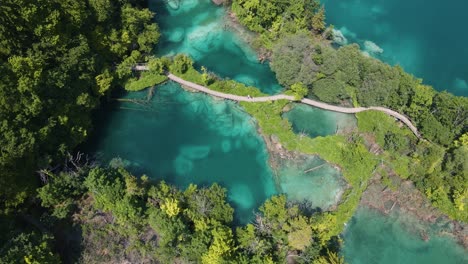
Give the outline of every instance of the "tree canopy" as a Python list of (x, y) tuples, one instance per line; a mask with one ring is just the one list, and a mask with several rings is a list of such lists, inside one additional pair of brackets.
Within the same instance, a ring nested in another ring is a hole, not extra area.
[[(244, 226), (234, 225), (233, 220), (234, 210), (226, 201), (226, 190), (217, 184), (206, 187), (190, 185), (183, 191), (164, 182), (150, 182), (146, 176), (136, 177), (121, 167), (104, 167), (82, 166), (79, 170), (52, 175), (48, 183), (39, 189), (38, 197), (47, 209), (45, 216), (55, 218), (55, 225), (68, 227), (59, 230), (62, 237), (78, 232), (84, 238), (76, 244), (56, 246), (67, 255), (71, 255), (85, 263), (92, 261), (117, 263), (125, 260), (135, 263), (161, 262), (165, 263), (184, 262), (211, 263), (281, 263), (289, 256), (306, 263), (328, 256), (321, 253), (333, 249), (326, 246), (326, 241), (321, 241), (314, 224), (313, 216), (306, 215), (296, 204), (287, 201), (284, 195), (272, 197), (260, 207), (253, 222)], [(29, 235), (22, 235), (22, 244), (40, 245), (40, 251), (18, 251), (16, 246), (7, 247), (7, 258), (25, 258), (34, 253), (35, 258), (57, 258), (50, 246), (43, 242), (39, 243)], [(56, 214), (62, 211), (64, 201), (71, 201), (71, 206), (66, 207), (74, 214)], [(60, 194), (56, 191), (63, 189), (64, 182), (68, 182), (69, 191)], [(50, 235), (41, 239), (47, 239), (48, 243), (52, 241)], [(77, 248), (81, 248), (77, 253), (73, 250)]]
[(0, 6), (0, 70), (2, 74), (0, 81), (0, 133), (4, 136), (0, 138), (1, 151), (0, 158), (0, 183), (2, 206), (17, 204), (23, 200), (35, 184), (36, 180), (32, 176), (35, 169), (44, 168), (86, 139), (91, 129), (90, 113), (99, 103), (99, 98), (113, 87), (128, 77), (128, 73), (123, 75), (115, 74), (113, 68), (123, 62), (143, 59), (152, 49), (159, 36), (158, 28), (152, 21), (153, 13), (138, 6), (138, 1), (81, 0), (77, 1), (40, 0), (36, 1), (22, 0), (4, 0)]

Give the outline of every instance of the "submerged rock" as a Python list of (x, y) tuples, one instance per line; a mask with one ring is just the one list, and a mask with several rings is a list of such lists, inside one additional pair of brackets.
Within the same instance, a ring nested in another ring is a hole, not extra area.
[(213, 3), (217, 5), (220, 5), (224, 4), (225, 1), (223, 0), (212, 0)]
[(179, 9), (180, 5), (180, 1), (178, 0), (168, 0), (167, 3), (169, 7), (175, 10)]
[(209, 154), (211, 149), (210, 146), (199, 146), (189, 145), (181, 148), (180, 151), (181, 155), (189, 159), (193, 159), (191, 160), (198, 159), (202, 159), (206, 158)]
[(342, 31), (334, 29), (332, 30), (333, 36), (333, 41), (336, 43), (340, 45), (344, 45), (348, 44), (348, 40), (347, 39), (342, 32)]

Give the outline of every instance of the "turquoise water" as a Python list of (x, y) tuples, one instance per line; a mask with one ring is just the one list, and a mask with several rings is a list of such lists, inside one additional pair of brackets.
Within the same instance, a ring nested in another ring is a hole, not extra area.
[[(258, 134), (252, 118), (242, 111), (236, 104), (227, 101), (215, 100), (203, 94), (186, 92), (173, 82), (157, 87), (153, 100), (146, 105), (124, 102), (111, 105), (99, 122), (102, 126), (92, 145), (102, 155), (101, 159), (108, 162), (115, 157), (120, 157), (132, 172), (140, 174), (145, 173), (154, 179), (167, 181), (185, 189), (190, 183), (206, 186), (216, 182), (228, 189), (228, 197), (236, 211), (236, 220), (241, 223), (245, 223), (252, 219), (252, 211), (273, 194), (277, 193), (271, 171), (267, 162), (268, 156), (264, 142)], [(131, 93), (124, 98), (146, 98), (146, 92)]]
[[(338, 202), (345, 187), (345, 184), (339, 171), (319, 158), (314, 156), (305, 156), (300, 159), (283, 161), (279, 173), (279, 185), (282, 192), (288, 193), (288, 198), (297, 201), (310, 201), (312, 208), (317, 209), (326, 210)], [(306, 136), (312, 137), (332, 135), (339, 131), (352, 130), (356, 125), (356, 117), (352, 115), (326, 111), (303, 104), (293, 104), (293, 108), (283, 115), (292, 125), (294, 132)]]
[[(274, 193), (285, 192), (294, 200), (310, 199), (314, 207), (328, 207), (339, 197), (343, 183), (341, 177), (333, 167), (326, 165), (312, 172), (305, 171), (323, 164), (322, 160), (312, 157), (304, 157), (303, 162), (286, 161), (278, 171), (279, 179), (275, 178), (267, 162), (269, 157), (264, 143), (258, 134), (253, 120), (234, 103), (214, 99), (205, 95), (186, 92), (174, 83), (168, 83), (157, 87), (153, 100), (148, 103), (116, 102), (105, 109), (97, 120), (98, 128), (89, 145), (100, 154), (102, 160), (109, 161), (118, 156), (135, 175), (145, 173), (155, 179), (163, 179), (180, 187), (186, 187), (190, 182), (206, 186), (216, 181), (228, 189), (228, 198), (236, 209), (236, 221), (243, 224), (252, 219), (252, 211)], [(249, 48), (231, 32), (219, 29), (223, 10), (210, 4), (208, 0), (201, 1), (185, 0), (182, 7), (176, 11), (164, 8), (162, 1), (150, 1), (152, 7), (159, 14), (158, 22), (163, 29), (163, 38), (158, 50), (159, 55), (184, 51), (197, 59), (197, 66), (204, 65), (220, 75), (257, 84), (265, 91), (272, 92), (278, 91), (278, 85), (268, 67), (257, 63)], [(348, 225), (344, 238), (346, 245), (343, 251), (349, 263), (434, 263), (427, 260), (427, 253), (434, 260), (445, 258), (457, 260), (463, 258), (463, 251), (447, 249), (447, 245), (456, 250), (453, 240), (447, 239), (424, 250), (416, 235), (403, 232), (389, 231), (389, 218), (376, 216), (359, 211)], [(336, 129), (333, 119), (321, 121), (322, 111), (317, 109), (313, 120), (307, 126), (297, 123), (296, 131), (306, 131), (309, 136), (333, 133)], [(125, 95), (124, 99), (146, 99), (146, 91)], [(307, 114), (291, 112), (290, 120), (302, 120)], [(409, 256), (410, 262), (397, 258), (388, 251)], [(195, 32), (198, 37), (194, 38), (190, 34)], [(385, 253), (380, 256), (379, 251)]]
[[(153, 100), (139, 103), (122, 102), (110, 105), (98, 122), (100, 126), (92, 140), (92, 149), (99, 154), (104, 162), (109, 162), (117, 156), (135, 174), (146, 174), (158, 180), (163, 180), (183, 188), (191, 183), (206, 185), (216, 182), (228, 189), (228, 198), (236, 210), (236, 219), (238, 223), (245, 223), (252, 219), (254, 210), (273, 194), (285, 193), (294, 200), (309, 199), (314, 206), (326, 208), (330, 203), (326, 197), (322, 197), (319, 193), (336, 194), (341, 191), (341, 175), (332, 167), (328, 165), (319, 170), (304, 175), (303, 171), (317, 162), (324, 162), (315, 158), (304, 163), (282, 167), (278, 173), (279, 177), (275, 177), (268, 163), (269, 157), (264, 141), (257, 132), (254, 120), (240, 109), (237, 104), (212, 98), (203, 94), (196, 94), (184, 91), (179, 85), (170, 82), (157, 87)], [(233, 78), (256, 85), (263, 84), (263, 91), (274, 92), (280, 87), (270, 69), (265, 65), (257, 63), (253, 51), (231, 31), (225, 31), (223, 25), (224, 9), (214, 6), (209, 0), (203, 1), (185, 0), (177, 9), (167, 8), (163, 1), (151, 1), (151, 6), (157, 12), (159, 26), (163, 29), (163, 36), (157, 55), (165, 55), (183, 52), (191, 55), (199, 65), (206, 66), (219, 75), (232, 74)], [(124, 95), (123, 100), (132, 99), (145, 100), (146, 91)], [(299, 193), (295, 187), (300, 185), (305, 190)], [(307, 190), (316, 189), (314, 195), (307, 194)], [(294, 180), (286, 181), (287, 177), (294, 177)], [(305, 179), (302, 185), (298, 179)]]
[(301, 104), (294, 104), (294, 107), (283, 115), (284, 118), (288, 119), (291, 124), (295, 133), (300, 133), (312, 137), (331, 135), (338, 131), (351, 130), (357, 125), (355, 116), (353, 115), (327, 111)]
[[(468, 253), (452, 239), (448, 237), (438, 234), (441, 229), (419, 223), (414, 219), (395, 213), (390, 216), (384, 216), (375, 211), (368, 209), (360, 208), (352, 219), (348, 224), (346, 232), (344, 234), (344, 247), (342, 252), (347, 263), (356, 264), (401, 264), (405, 263), (418, 264), (461, 264), (468, 263)], [(424, 230), (431, 238), (427, 241), (420, 239), (420, 232)]]
[(332, 24), (344, 34), (349, 43), (356, 42), (368, 53), (389, 63), (402, 65), (404, 69), (418, 77), (423, 78), (424, 82), (432, 85), (439, 90), (447, 90), (457, 95), (468, 96), (468, 50), (465, 46), (468, 42), (466, 15), (468, 8), (468, 0), (451, 0), (447, 1), (425, 0), (322, 0), (326, 7), (327, 15), (327, 22)]
[(281, 192), (287, 193), (289, 200), (300, 202), (308, 201), (308, 208), (315, 210), (326, 210), (338, 203), (346, 185), (339, 171), (332, 166), (316, 156), (305, 156), (296, 160), (288, 160), (282, 161), (280, 169), (278, 173), (279, 177), (279, 184)]
[(158, 55), (173, 55), (179, 53), (189, 54), (196, 62), (195, 66), (204, 67), (222, 77), (236, 80), (240, 82), (260, 88), (263, 92), (272, 94), (283, 90), (277, 82), (274, 74), (267, 63), (262, 64), (258, 62), (256, 53), (230, 29), (225, 21), (225, 9), (212, 4), (211, 0), (182, 0), (178, 8), (172, 7), (161, 0), (149, 0), (150, 7), (156, 14), (156, 21), (160, 26), (162, 35), (159, 43), (158, 50)]
[[(90, 144), (104, 163), (117, 161), (115, 157), (136, 175), (146, 174), (156, 180), (163, 180), (185, 189), (191, 182), (205, 187), (215, 182), (228, 189), (228, 199), (236, 210), (236, 219), (238, 223), (246, 223), (252, 219), (254, 211), (270, 196), (279, 193), (286, 193), (290, 200), (302, 202), (306, 200), (316, 209), (324, 210), (337, 202), (344, 186), (344, 182), (338, 170), (316, 157), (307, 157), (294, 161), (284, 160), (275, 175), (268, 164), (269, 155), (264, 142), (257, 132), (255, 121), (236, 104), (229, 101), (215, 99), (204, 94), (187, 92), (175, 83), (169, 82), (156, 88), (154, 98), (146, 103), (147, 91), (131, 93), (121, 98), (125, 100), (141, 100), (136, 102), (117, 102), (108, 106), (103, 115), (97, 122), (101, 125)], [(318, 166), (321, 168), (308, 172), (305, 171)]]

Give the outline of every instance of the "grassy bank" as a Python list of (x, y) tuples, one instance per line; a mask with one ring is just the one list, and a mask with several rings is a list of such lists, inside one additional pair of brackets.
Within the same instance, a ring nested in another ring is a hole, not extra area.
[(164, 82), (168, 79), (166, 75), (146, 72), (142, 72), (139, 78), (132, 78), (127, 81), (124, 86), (125, 90), (130, 91), (138, 91), (160, 84)]

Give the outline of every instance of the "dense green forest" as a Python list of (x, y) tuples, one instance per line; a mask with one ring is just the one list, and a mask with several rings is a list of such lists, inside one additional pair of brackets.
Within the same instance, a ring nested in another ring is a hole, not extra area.
[(90, 112), (99, 105), (99, 98), (126, 78), (130, 71), (127, 66), (141, 60), (151, 51), (159, 36), (158, 28), (152, 21), (153, 14), (146, 9), (141, 9), (136, 1), (127, 0), (115, 1), (100, 0), (80, 1), (51, 1), (5, 0), (0, 7), (1, 18), (0, 33), (0, 66), (2, 74), (0, 85), (1, 147), (0, 168), (1, 172), (0, 183), (2, 208), (9, 208), (23, 202), (37, 184), (34, 171), (47, 168), (86, 139), (91, 127)]
[[(261, 206), (253, 223), (233, 230), (233, 209), (226, 201), (226, 190), (215, 184), (206, 188), (199, 188), (192, 184), (185, 190), (179, 190), (163, 182), (155, 185), (148, 181), (148, 176), (136, 177), (118, 166), (123, 162), (116, 158), (112, 163), (115, 167), (103, 168), (80, 164), (72, 170), (52, 175), (48, 179), (48, 184), (38, 190), (38, 196), (43, 206), (50, 209), (50, 214), (44, 215), (48, 219), (42, 223), (55, 224), (57, 239), (66, 239), (59, 247), (62, 256), (67, 256), (66, 261), (79, 260), (84, 263), (115, 263), (125, 259), (133, 263), (152, 263), (156, 261), (163, 263), (278, 263), (287, 258), (294, 258), (300, 263), (309, 263), (313, 261), (327, 264), (329, 259), (343, 261), (317, 235), (318, 230), (312, 228), (315, 219), (304, 213), (298, 205), (287, 202), (285, 196), (275, 196)], [(0, 258), (0, 262), (15, 263), (25, 256), (40, 263), (53, 262), (58, 258), (51, 250), (48, 236), (37, 237), (43, 247), (25, 247), (25, 233), (10, 241), (13, 245)], [(27, 252), (18, 252), (16, 248), (27, 248)], [(37, 236), (34, 232), (26, 236)]]
[[(112, 1), (100, 0), (59, 1), (55, 0), (4, 0), (0, 6), (0, 69), (2, 76), (0, 83), (1, 150), (0, 159), (0, 204), (1, 254), (7, 258), (6, 263), (42, 263), (55, 262), (56, 256), (48, 254), (51, 235), (42, 232), (42, 228), (21, 233), (21, 225), (15, 225), (27, 220), (40, 226), (39, 221), (33, 218), (37, 215), (36, 189), (40, 182), (37, 171), (41, 173), (43, 181), (52, 169), (60, 170), (57, 161), (62, 161), (77, 145), (85, 140), (91, 128), (91, 112), (99, 105), (101, 97), (107, 94), (114, 87), (125, 81), (131, 72), (130, 65), (143, 60), (152, 50), (159, 37), (157, 25), (153, 21), (153, 14), (144, 7), (147, 1), (127, 0)], [(24, 259), (9, 259), (9, 253), (23, 255)], [(36, 253), (43, 257), (36, 258)]]
[[(0, 190), (0, 263), (117, 262), (124, 260), (137, 263), (176, 263), (180, 262), (227, 263), (280, 263), (291, 259), (301, 263), (343, 263), (337, 253), (340, 243), (337, 236), (354, 211), (375, 167), (383, 174), (393, 173), (410, 180), (438, 207), (453, 218), (467, 221), (468, 177), (468, 99), (437, 91), (402, 70), (363, 55), (356, 44), (333, 49), (329, 42), (332, 30), (325, 23), (325, 9), (315, 0), (285, 1), (258, 1), (232, 0), (232, 9), (241, 23), (259, 35), (253, 45), (271, 52), (271, 65), (279, 82), (299, 98), (305, 96), (336, 104), (360, 106), (385, 106), (410, 116), (426, 140), (420, 140), (408, 131), (397, 127), (393, 119), (380, 113), (368, 112), (358, 114), (359, 132), (349, 135), (314, 139), (298, 137), (280, 114), (287, 102), (242, 104), (248, 113), (254, 116), (265, 134), (278, 136), (287, 149), (318, 155), (341, 167), (345, 178), (351, 186), (335, 212), (312, 214), (306, 205), (287, 202), (285, 195), (272, 197), (259, 208), (252, 223), (242, 227), (233, 222), (233, 209), (226, 201), (226, 190), (216, 184), (203, 188), (192, 185), (183, 191), (162, 182), (151, 182), (147, 176), (136, 177), (124, 169), (121, 159), (114, 159), (109, 166), (99, 165), (81, 153), (74, 154), (78, 145), (85, 141), (92, 128), (91, 114), (116, 86), (135, 91), (165, 81), (165, 70), (217, 90), (244, 95), (261, 96), (260, 90), (231, 81), (219, 79), (203, 69), (198, 73), (187, 56), (152, 59), (151, 52), (159, 37), (159, 30), (145, 1), (135, 0), (35, 0), (4, 0), (0, 6), (0, 115), (1, 119)], [(150, 71), (135, 76), (131, 69), (137, 62), (149, 61)], [(382, 148), (380, 167), (368, 149), (374, 142)]]

